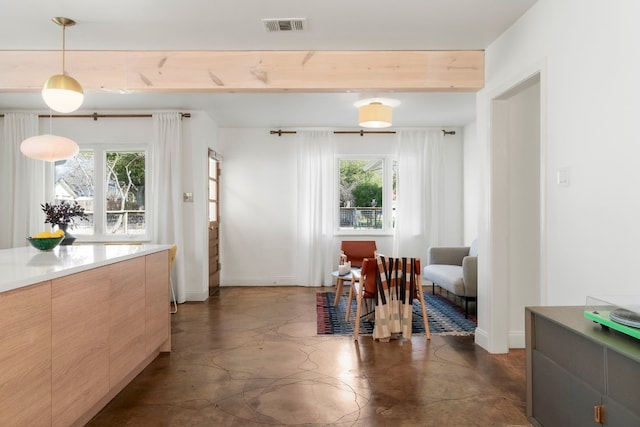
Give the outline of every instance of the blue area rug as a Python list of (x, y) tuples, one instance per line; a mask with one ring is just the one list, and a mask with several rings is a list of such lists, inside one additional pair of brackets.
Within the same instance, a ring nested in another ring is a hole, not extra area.
[[(432, 334), (449, 335), (473, 335), (477, 324), (475, 316), (470, 314), (468, 319), (464, 317), (464, 312), (462, 308), (441, 295), (424, 292), (430, 330)], [(352, 334), (355, 323), (356, 304), (355, 299), (352, 303), (350, 322), (345, 322), (347, 296), (341, 296), (337, 307), (333, 306), (335, 292), (318, 292), (316, 299), (317, 321), (317, 334), (330, 334), (347, 335)], [(414, 300), (413, 304), (412, 327), (412, 334), (425, 334), (419, 300)], [(371, 335), (374, 323), (362, 320), (360, 330), (360, 335)]]

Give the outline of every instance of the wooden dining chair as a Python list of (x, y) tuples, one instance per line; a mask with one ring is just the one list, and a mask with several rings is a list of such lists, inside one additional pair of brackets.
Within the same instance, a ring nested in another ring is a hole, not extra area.
[(353, 299), (356, 298), (355, 340), (357, 341), (360, 319), (370, 313), (362, 314), (363, 306), (367, 300), (372, 301), (375, 296), (376, 288), (376, 278), (378, 269), (376, 258), (364, 258), (360, 271), (355, 273), (350, 286), (345, 317), (345, 321), (349, 321)]
[[(343, 265), (350, 261), (352, 270), (361, 268), (364, 258), (374, 258), (377, 254), (376, 241), (345, 241), (347, 240), (341, 242), (340, 254), (338, 264)], [(353, 284), (353, 279), (346, 279), (342, 277), (338, 277), (336, 280), (336, 292), (334, 300), (334, 306), (338, 306), (339, 299), (342, 294), (344, 281), (351, 281)]]

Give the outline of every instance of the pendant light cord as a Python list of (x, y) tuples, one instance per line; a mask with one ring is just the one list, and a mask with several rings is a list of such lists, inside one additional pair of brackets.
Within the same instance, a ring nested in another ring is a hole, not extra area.
[(65, 42), (66, 26), (64, 23), (62, 26), (62, 74), (66, 76), (65, 65)]

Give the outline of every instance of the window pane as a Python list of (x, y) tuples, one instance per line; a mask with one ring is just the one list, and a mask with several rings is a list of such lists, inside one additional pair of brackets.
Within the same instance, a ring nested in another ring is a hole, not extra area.
[(63, 201), (77, 201), (85, 210), (88, 220), (76, 221), (73, 225), (73, 234), (78, 235), (90, 235), (94, 233), (94, 223), (93, 219), (94, 201), (94, 152), (90, 150), (83, 150), (73, 158), (57, 162), (55, 165), (55, 187), (54, 191), (56, 203)]
[(383, 199), (384, 159), (360, 160), (350, 160), (340, 159), (340, 229), (383, 229)]
[(218, 172), (217, 174), (218, 163), (215, 159), (209, 158), (208, 164), (209, 168), (208, 174), (210, 178), (217, 179)]
[(145, 202), (145, 151), (108, 151), (106, 155), (106, 234), (146, 234)]
[(212, 222), (213, 222), (217, 221), (217, 203), (215, 202), (210, 202), (209, 205), (209, 221)]

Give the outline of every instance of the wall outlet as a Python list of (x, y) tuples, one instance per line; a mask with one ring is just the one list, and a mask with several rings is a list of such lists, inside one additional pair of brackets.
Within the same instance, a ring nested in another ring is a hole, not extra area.
[(189, 192), (185, 192), (184, 194), (183, 192), (183, 202), (193, 202), (193, 193)]

